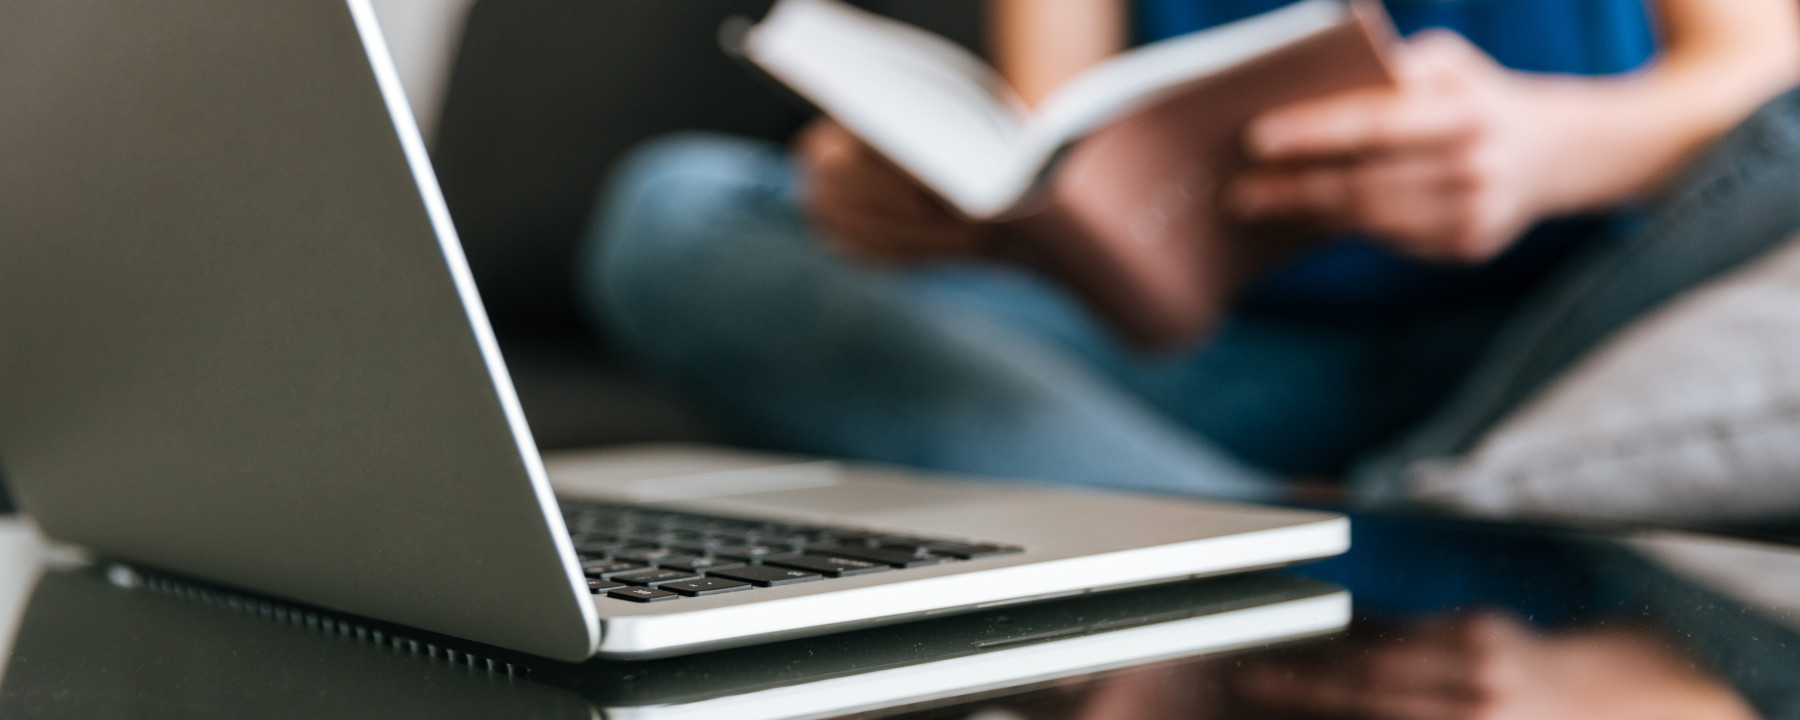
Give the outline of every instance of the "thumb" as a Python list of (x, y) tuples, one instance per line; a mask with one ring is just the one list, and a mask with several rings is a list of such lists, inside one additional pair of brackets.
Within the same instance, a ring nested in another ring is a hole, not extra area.
[(1402, 86), (1433, 85), (1459, 78), (1466, 78), (1471, 71), (1480, 72), (1498, 71), (1499, 66), (1490, 56), (1459, 33), (1443, 29), (1429, 29), (1415, 34), (1402, 44), (1395, 58), (1394, 67)]

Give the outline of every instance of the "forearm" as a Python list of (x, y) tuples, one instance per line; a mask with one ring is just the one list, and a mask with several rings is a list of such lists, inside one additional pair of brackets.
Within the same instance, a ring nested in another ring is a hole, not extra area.
[(1127, 42), (1127, 13), (1125, 0), (989, 0), (989, 35), (994, 64), (1025, 101), (1034, 106), (1058, 86), (1077, 73), (1121, 51)]
[(1545, 174), (1540, 203), (1546, 215), (1607, 207), (1656, 190), (1697, 154), (1775, 94), (1800, 80), (1800, 7), (1788, 0), (1664, 0), (1660, 5), (1666, 30), (1665, 51), (1647, 70), (1626, 79), (1585, 80), (1520, 77), (1541, 99), (1542, 124), (1554, 130), (1563, 163)]

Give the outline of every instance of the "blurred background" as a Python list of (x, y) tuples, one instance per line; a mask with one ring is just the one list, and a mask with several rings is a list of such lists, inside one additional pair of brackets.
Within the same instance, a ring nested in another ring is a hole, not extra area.
[(432, 2), (410, 2), (406, 0), (375, 0), (374, 4), (415, 113), (428, 137), (433, 134), (451, 68), (469, 10), (475, 4), (473, 0), (439, 0)]
[[(718, 27), (730, 16), (761, 18), (773, 0), (685, 0), (681, 4), (578, 0), (375, 0), (375, 5), (416, 114), (431, 146), (434, 163), (537, 439), (545, 449), (670, 440), (725, 440), (665, 386), (632, 373), (596, 339), (578, 314), (570, 277), (575, 248), (603, 181), (624, 152), (643, 141), (677, 130), (709, 130), (786, 141), (812, 113), (718, 49)], [(871, 0), (857, 5), (925, 27), (973, 48), (983, 35), (981, 4), (955, 0)]]

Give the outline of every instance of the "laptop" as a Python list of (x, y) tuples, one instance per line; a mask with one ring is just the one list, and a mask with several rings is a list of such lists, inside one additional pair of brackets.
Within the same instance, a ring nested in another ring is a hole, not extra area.
[(1345, 551), (1349, 522), (1336, 514), (1056, 490), (711, 448), (653, 447), (539, 457), (368, 0), (268, 4), (217, 0), (55, 2), (19, 0), (0, 16), (0, 353), (0, 459), (20, 507), (49, 535), (123, 562), (554, 659), (664, 656), (1304, 561)]

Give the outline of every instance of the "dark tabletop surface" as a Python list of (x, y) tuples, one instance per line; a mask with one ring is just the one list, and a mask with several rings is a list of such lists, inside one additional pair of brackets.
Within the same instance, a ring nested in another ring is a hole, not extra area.
[(40, 542), (24, 522), (0, 520), (0, 718), (245, 718), (249, 717), (628, 718), (918, 717), (993, 720), (1031, 719), (1368, 717), (1373, 718), (1800, 718), (1800, 605), (1800, 549), (1782, 543), (1688, 532), (1545, 529), (1416, 517), (1358, 516), (1350, 555), (1295, 568), (1104, 593), (822, 637), (650, 662), (563, 665), (95, 563)]

